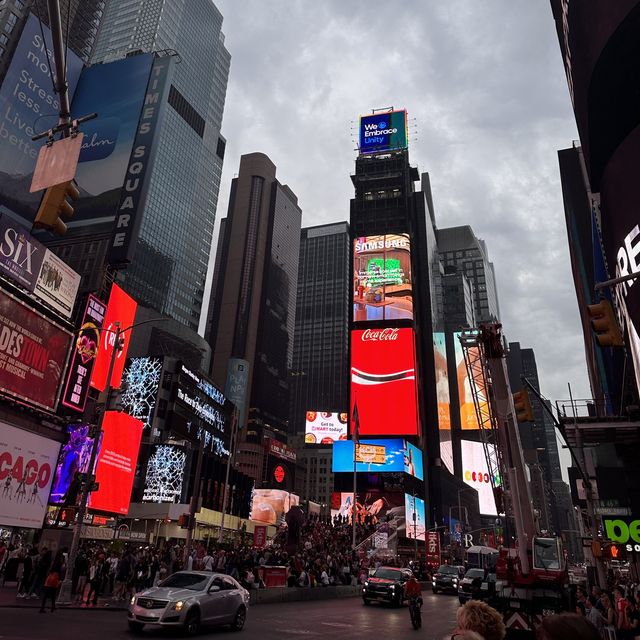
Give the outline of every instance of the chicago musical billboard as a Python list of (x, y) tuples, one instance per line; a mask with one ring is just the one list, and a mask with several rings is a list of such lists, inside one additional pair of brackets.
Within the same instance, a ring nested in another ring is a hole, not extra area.
[(413, 319), (413, 302), (411, 256), (411, 248), (409, 234), (364, 236), (354, 239), (354, 250), (353, 318), (355, 322), (363, 321), (409, 319)]
[[(415, 348), (413, 328), (387, 328), (387, 329), (352, 330), (351, 355), (351, 431), (357, 428), (360, 436), (409, 435), (417, 435), (419, 430), (417, 402)], [(353, 423), (357, 414), (358, 424)]]
[(48, 498), (60, 445), (59, 443), (0, 421), (0, 525), (31, 528), (41, 528), (44, 520)]

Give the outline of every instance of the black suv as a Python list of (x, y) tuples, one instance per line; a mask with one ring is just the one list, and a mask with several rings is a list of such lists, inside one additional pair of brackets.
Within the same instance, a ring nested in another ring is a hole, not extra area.
[(464, 568), (450, 565), (441, 565), (436, 573), (432, 576), (432, 589), (433, 593), (446, 592), (458, 593), (458, 584), (464, 572)]
[(387, 602), (397, 606), (401, 606), (405, 600), (404, 593), (404, 585), (413, 575), (412, 570), (407, 568), (385, 567), (381, 566), (365, 581), (362, 591), (363, 604), (368, 605), (374, 600)]

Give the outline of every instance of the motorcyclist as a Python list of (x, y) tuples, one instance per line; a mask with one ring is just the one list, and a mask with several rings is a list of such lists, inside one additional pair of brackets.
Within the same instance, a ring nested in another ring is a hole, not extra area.
[(422, 605), (422, 593), (420, 584), (414, 575), (405, 583), (404, 589), (405, 593), (405, 598), (410, 601), (413, 597), (417, 598)]

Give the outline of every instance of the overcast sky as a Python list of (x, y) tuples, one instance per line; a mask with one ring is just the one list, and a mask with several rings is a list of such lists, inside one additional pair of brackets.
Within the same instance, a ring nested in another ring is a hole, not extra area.
[(556, 151), (571, 145), (577, 134), (549, 1), (543, 0), (281, 0), (214, 0), (224, 16), (223, 29), (232, 60), (222, 132), (228, 140), (217, 218), (226, 216), (230, 182), (238, 170), (240, 155), (257, 151), (266, 153), (278, 167), (278, 178), (298, 195), (304, 227), (348, 219), (357, 117), (373, 108), (407, 108), (411, 126), (410, 159), (421, 171), (430, 173), (438, 227), (470, 224), (477, 235), (485, 240), (496, 271), (502, 319), (508, 339), (535, 349), (543, 393), (552, 400), (567, 398), (567, 381), (578, 398), (589, 394), (575, 294), (570, 269)]

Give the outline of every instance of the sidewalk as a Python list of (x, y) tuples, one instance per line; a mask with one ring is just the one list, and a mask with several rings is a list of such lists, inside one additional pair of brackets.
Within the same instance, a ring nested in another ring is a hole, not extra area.
[[(21, 608), (40, 609), (41, 598), (17, 598), (17, 586), (11, 583), (0, 588), (0, 608)], [(127, 609), (127, 602), (123, 600), (116, 601), (108, 597), (99, 597), (97, 607), (92, 605), (88, 606), (83, 603), (74, 603), (70, 605), (61, 605), (61, 608), (79, 610), (107, 610), (122, 611)]]

